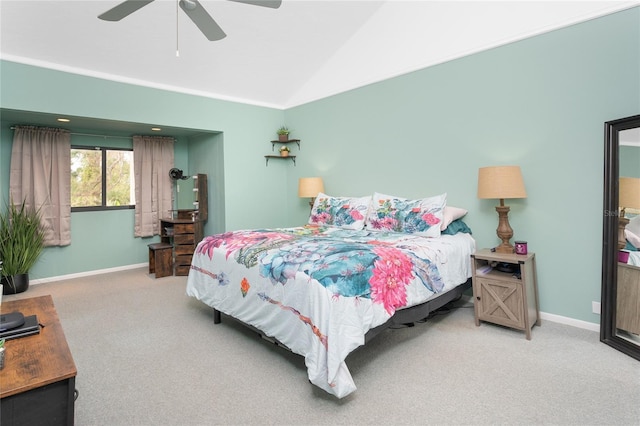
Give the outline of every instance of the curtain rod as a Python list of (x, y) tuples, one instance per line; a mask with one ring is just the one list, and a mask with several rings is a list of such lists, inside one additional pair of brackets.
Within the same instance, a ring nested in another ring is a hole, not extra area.
[[(125, 139), (133, 139), (133, 137), (122, 136), (104, 135), (87, 133), (69, 132), (70, 135), (85, 136), (94, 137), (98, 137), (106, 139), (108, 138)], [(164, 138), (170, 138), (175, 140), (176, 139), (170, 136), (158, 136), (157, 137)], [(15, 131), (16, 127), (17, 126), (11, 126), (10, 129)], [(157, 136), (150, 136), (151, 137), (155, 137)]]

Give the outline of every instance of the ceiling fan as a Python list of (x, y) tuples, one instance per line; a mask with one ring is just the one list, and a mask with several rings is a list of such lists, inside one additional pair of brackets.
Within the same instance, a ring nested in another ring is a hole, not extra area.
[[(226, 35), (222, 29), (213, 19), (200, 3), (198, 0), (177, 0), (181, 8), (200, 30), (208, 40), (214, 41), (223, 39)], [(97, 17), (106, 21), (118, 21), (124, 18), (155, 0), (126, 0)], [(237, 2), (277, 9), (281, 4), (281, 0), (229, 0)]]

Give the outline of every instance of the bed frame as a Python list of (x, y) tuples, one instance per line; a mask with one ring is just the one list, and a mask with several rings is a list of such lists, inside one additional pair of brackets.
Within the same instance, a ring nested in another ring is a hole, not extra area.
[[(449, 303), (459, 299), (467, 289), (471, 288), (472, 284), (471, 277), (467, 281), (442, 294), (423, 303), (404, 309), (397, 310), (391, 318), (384, 323), (368, 331), (365, 335), (365, 344), (383, 331), (390, 327), (411, 324), (425, 319), (432, 313)], [(260, 337), (278, 346), (280, 346), (290, 351), (288, 347), (271, 336), (266, 336), (264, 332), (251, 325), (233, 317), (224, 315), (256, 332)], [(222, 313), (214, 308), (214, 324), (218, 324), (222, 322)]]

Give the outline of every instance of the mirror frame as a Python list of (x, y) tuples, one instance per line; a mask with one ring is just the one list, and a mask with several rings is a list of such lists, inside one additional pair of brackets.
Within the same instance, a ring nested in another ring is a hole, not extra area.
[(619, 145), (619, 132), (626, 130), (640, 127), (640, 114), (620, 119), (605, 122), (604, 194), (603, 223), (602, 283), (600, 341), (640, 361), (640, 345), (636, 345), (617, 335), (616, 326), (617, 277), (618, 227)]

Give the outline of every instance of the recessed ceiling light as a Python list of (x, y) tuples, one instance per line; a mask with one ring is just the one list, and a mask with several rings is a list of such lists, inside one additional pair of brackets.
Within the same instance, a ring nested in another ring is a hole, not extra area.
[(152, 127), (151, 130), (154, 131), (161, 131), (162, 129), (158, 127)]
[(70, 122), (70, 119), (64, 118), (58, 118), (57, 121), (60, 122)]

